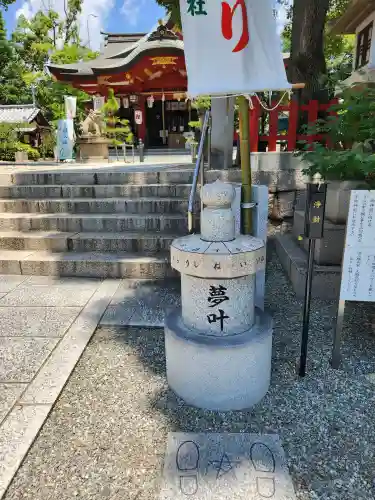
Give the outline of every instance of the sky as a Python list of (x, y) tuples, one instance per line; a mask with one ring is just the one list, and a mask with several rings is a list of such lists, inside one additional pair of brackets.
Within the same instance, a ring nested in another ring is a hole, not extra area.
[[(154, 27), (159, 19), (165, 17), (165, 10), (158, 6), (154, 0), (84, 0), (81, 23), (81, 37), (84, 42), (88, 41), (87, 25), (89, 30), (90, 42), (91, 48), (98, 50), (102, 41), (100, 31), (120, 33), (143, 32), (147, 32)], [(63, 10), (64, 0), (16, 0), (3, 15), (5, 19), (8, 32), (13, 30), (17, 20), (17, 16), (21, 13), (29, 17), (39, 10), (47, 9), (51, 8), (62, 14)]]
[[(157, 23), (158, 19), (165, 17), (165, 11), (156, 4), (155, 0), (84, 0), (81, 21), (80, 31), (82, 40), (86, 45), (90, 40), (90, 47), (94, 50), (99, 50), (102, 42), (102, 37), (100, 31), (119, 33), (124, 33), (149, 32)], [(52, 8), (62, 15), (63, 11), (64, 0), (16, 0), (4, 15), (8, 31), (11, 32), (16, 24), (17, 16), (23, 13), (26, 17), (30, 17), (39, 10), (45, 10)], [(279, 7), (278, 30), (281, 31), (285, 17), (283, 9)]]

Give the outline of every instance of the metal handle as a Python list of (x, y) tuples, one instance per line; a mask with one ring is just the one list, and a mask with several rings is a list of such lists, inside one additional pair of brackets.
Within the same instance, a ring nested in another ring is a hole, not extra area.
[(199, 173), (201, 173), (201, 183), (203, 186), (204, 180), (204, 156), (203, 158), (205, 141), (208, 129), (209, 129), (210, 115), (210, 111), (206, 110), (203, 123), (202, 132), (199, 145), (197, 158), (194, 173), (192, 186), (189, 198), (188, 209), (188, 227), (189, 233), (192, 233), (194, 228), (194, 204), (198, 181)]

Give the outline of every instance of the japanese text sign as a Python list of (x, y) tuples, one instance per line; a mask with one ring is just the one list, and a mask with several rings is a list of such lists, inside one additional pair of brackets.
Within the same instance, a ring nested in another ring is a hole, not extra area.
[(327, 188), (326, 184), (317, 184), (309, 183), (307, 186), (307, 193), (305, 219), (305, 237), (312, 239), (319, 239), (323, 238), (326, 197)]
[(57, 136), (57, 140), (58, 156), (59, 160), (63, 160), (72, 159), (73, 155), (73, 150), (75, 139), (73, 119), (66, 119), (64, 120), (59, 120), (58, 123)]
[(375, 301), (375, 191), (361, 190), (353, 190), (351, 195), (347, 225), (345, 247), (342, 268), (342, 277), (340, 295), (340, 300), (367, 301)]
[(188, 92), (190, 96), (244, 94), (257, 91), (289, 89), (290, 85), (287, 81), (281, 50), (281, 45), (273, 15), (272, 0), (228, 0), (224, 1), (204, 0), (180, 0), (180, 4), (184, 37), (184, 47), (188, 79)]

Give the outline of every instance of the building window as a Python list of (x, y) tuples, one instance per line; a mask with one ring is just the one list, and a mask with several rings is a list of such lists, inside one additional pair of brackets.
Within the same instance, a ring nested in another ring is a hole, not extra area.
[(372, 22), (367, 26), (358, 34), (357, 39), (356, 58), (355, 65), (355, 69), (358, 69), (364, 66), (369, 62), (370, 58), (370, 53), (371, 47), (373, 26), (373, 22)]

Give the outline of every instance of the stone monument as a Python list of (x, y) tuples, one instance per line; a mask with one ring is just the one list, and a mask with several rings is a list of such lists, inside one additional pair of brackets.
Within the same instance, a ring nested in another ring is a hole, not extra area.
[(95, 110), (97, 111), (90, 110), (89, 114), (81, 124), (81, 135), (77, 142), (79, 146), (79, 156), (82, 161), (88, 162), (108, 159), (109, 155), (108, 145), (111, 141), (104, 136), (103, 128), (103, 119), (100, 110)]
[(249, 408), (263, 398), (270, 384), (272, 340), (272, 320), (267, 314), (255, 308), (255, 273), (265, 269), (266, 259), (266, 249), (263, 240), (249, 236), (235, 236), (235, 221), (231, 206), (235, 196), (234, 186), (217, 181), (202, 188), (201, 199), (205, 207), (201, 215), (201, 234), (191, 235), (174, 240), (171, 246), (171, 265), (181, 273), (181, 290), (182, 308), (168, 313), (165, 323), (166, 358), (168, 383), (173, 390), (188, 403), (198, 407), (215, 410), (235, 410)]

